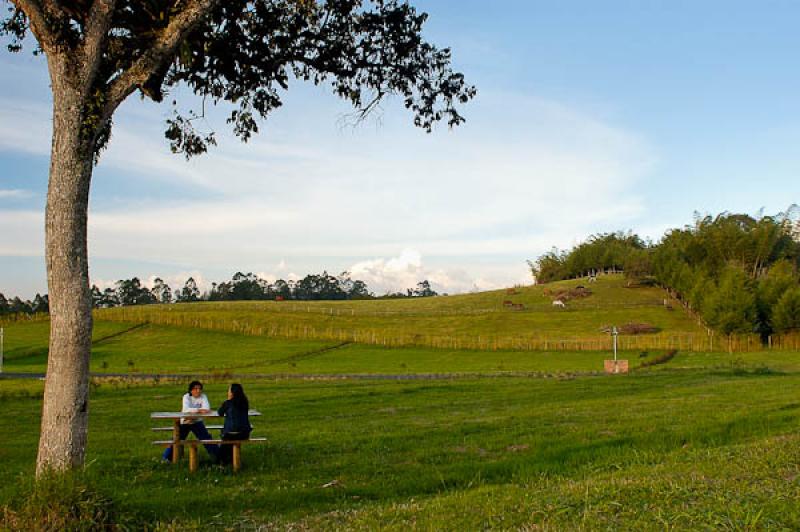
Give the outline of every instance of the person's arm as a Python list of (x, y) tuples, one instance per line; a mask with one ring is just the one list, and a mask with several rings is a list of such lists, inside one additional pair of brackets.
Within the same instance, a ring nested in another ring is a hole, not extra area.
[(202, 394), (200, 400), (201, 398), (201, 407), (198, 412), (205, 413), (209, 413), (211, 410), (210, 404), (208, 399), (206, 395)]
[(221, 405), (218, 409), (217, 411), (218, 415), (222, 416), (226, 416), (225, 415), (227, 411), (228, 402), (226, 399)]

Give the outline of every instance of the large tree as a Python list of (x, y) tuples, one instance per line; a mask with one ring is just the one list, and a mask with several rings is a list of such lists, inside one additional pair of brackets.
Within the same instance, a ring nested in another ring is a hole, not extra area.
[(0, 21), (0, 30), (10, 38), (9, 50), (20, 51), (30, 32), (47, 61), (53, 98), (53, 129), (46, 213), (46, 257), (51, 316), (50, 350), (43, 408), (37, 472), (66, 469), (84, 462), (88, 421), (88, 365), (92, 324), (86, 234), (90, 183), (94, 164), (110, 138), (113, 112), (132, 93), (161, 102), (173, 87), (184, 85), (195, 93), (198, 111), (172, 115), (166, 133), (173, 150), (189, 157), (203, 152), (215, 141), (213, 132), (194, 130), (193, 119), (202, 114), (206, 103), (230, 103), (228, 122), (236, 135), (245, 141), (258, 130), (258, 121), (281, 104), (281, 94), (292, 77), (328, 85), (364, 116), (387, 95), (397, 94), (414, 115), (414, 124), (428, 130), (439, 120), (456, 126), (463, 120), (455, 106), (469, 100), (476, 92), (450, 67), (450, 50), (436, 48), (420, 36), (426, 16), (400, 0), (1, 0), (8, 5), (8, 15)]

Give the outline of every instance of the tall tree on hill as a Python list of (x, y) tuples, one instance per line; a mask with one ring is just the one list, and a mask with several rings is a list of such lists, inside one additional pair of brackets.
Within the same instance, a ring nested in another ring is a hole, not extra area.
[(168, 284), (167, 284), (160, 278), (156, 278), (153, 282), (153, 287), (151, 290), (151, 292), (155, 298), (157, 303), (167, 304), (172, 302), (172, 291)]
[(800, 287), (795, 286), (782, 295), (776, 304), (772, 316), (772, 326), (776, 332), (784, 332), (800, 330)]
[(707, 298), (704, 305), (708, 323), (713, 327), (726, 335), (753, 332), (756, 328), (757, 308), (755, 295), (752, 288), (752, 282), (745, 271), (739, 266), (729, 265), (723, 271), (717, 287)]
[(200, 300), (200, 292), (195, 280), (190, 276), (185, 283), (183, 288), (176, 295), (176, 302), (194, 302)]
[(428, 280), (423, 280), (417, 284), (417, 288), (413, 292), (413, 297), (429, 297), (436, 296), (439, 294), (432, 289)]
[(232, 103), (228, 121), (236, 135), (245, 141), (258, 131), (257, 120), (281, 105), (281, 90), (286, 90), (292, 77), (318, 84), (329, 83), (336, 94), (352, 104), (363, 117), (387, 95), (398, 94), (414, 115), (414, 124), (428, 130), (439, 120), (457, 126), (463, 119), (455, 107), (468, 101), (476, 91), (451, 69), (449, 49), (439, 50), (420, 37), (426, 16), (400, 0), (2, 0), (9, 12), (0, 22), (0, 31), (10, 37), (9, 51), (19, 51), (30, 32), (47, 60), (53, 99), (53, 133), (46, 215), (46, 257), (51, 308), (51, 336), (36, 473), (49, 469), (63, 470), (83, 463), (88, 423), (88, 365), (92, 324), (86, 235), (89, 191), (93, 167), (110, 138), (113, 115), (120, 104), (134, 92), (159, 103), (172, 87), (183, 85), (195, 93), (198, 111), (170, 118), (166, 133), (173, 150), (188, 157), (205, 152), (215, 141), (214, 133), (195, 130), (194, 123), (207, 103)]
[(49, 298), (47, 294), (43, 296), (37, 293), (31, 305), (33, 313), (49, 313)]

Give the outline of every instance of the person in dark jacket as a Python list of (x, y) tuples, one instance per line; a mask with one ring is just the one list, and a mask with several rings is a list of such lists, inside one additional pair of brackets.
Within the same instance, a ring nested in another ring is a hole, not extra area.
[[(224, 423), (222, 431), (222, 440), (245, 440), (249, 438), (252, 428), (249, 421), (248, 410), (249, 412), (249, 402), (240, 383), (234, 383), (230, 385), (228, 392), (228, 399), (219, 407), (218, 412), (219, 416), (224, 416)], [(220, 445), (218, 453), (218, 458), (221, 464), (228, 464), (232, 462), (232, 445)]]

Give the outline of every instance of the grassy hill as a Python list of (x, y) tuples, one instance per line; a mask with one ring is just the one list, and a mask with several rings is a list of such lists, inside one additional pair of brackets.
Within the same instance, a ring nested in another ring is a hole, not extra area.
[[(588, 286), (592, 295), (568, 301), (566, 309), (553, 308), (553, 293), (576, 288), (582, 281), (567, 281), (545, 285), (444, 297), (391, 300), (296, 302), (257, 301), (140, 306), (99, 310), (95, 313), (97, 322), (117, 321), (131, 323), (147, 323), (233, 332), (249, 335), (297, 339), (313, 339), (386, 346), (419, 346), (440, 348), (490, 350), (503, 349), (526, 350), (608, 350), (611, 337), (603, 330), (609, 326), (630, 323), (645, 323), (655, 328), (655, 334), (620, 337), (621, 349), (709, 348), (706, 330), (676, 304), (669, 310), (663, 305), (665, 293), (656, 287), (627, 288), (622, 276), (605, 276)], [(514, 302), (519, 310), (506, 306), (504, 302)]]
[[(575, 289), (581, 281), (569, 281), (529, 287), (455, 296), (417, 299), (339, 302), (224, 302), (118, 308), (96, 311), (91, 370), (97, 372), (276, 374), (409, 373), (512, 373), (516, 372), (567, 373), (600, 371), (611, 350), (611, 335), (600, 330), (612, 324), (646, 323), (659, 330), (655, 334), (619, 336), (621, 356), (630, 359), (633, 367), (651, 361), (669, 349), (677, 348), (680, 355), (669, 364), (685, 363), (692, 352), (693, 367), (712, 367), (732, 361), (730, 355), (698, 354), (699, 349), (708, 348), (706, 332), (677, 304), (670, 311), (663, 306), (663, 293), (656, 288), (628, 288), (621, 276), (605, 276), (591, 286), (590, 296), (567, 301), (567, 309), (554, 308), (551, 302), (556, 292)], [(20, 322), (5, 325), (5, 370), (12, 372), (43, 372), (46, 366), (49, 325), (48, 321)], [(772, 363), (792, 365), (792, 355), (760, 354)], [(522, 310), (511, 310), (503, 305), (505, 300), (525, 306)]]

